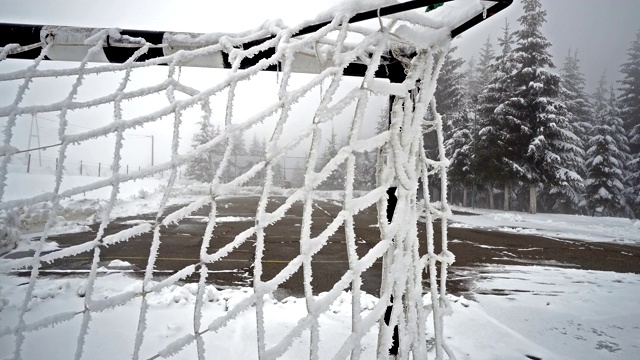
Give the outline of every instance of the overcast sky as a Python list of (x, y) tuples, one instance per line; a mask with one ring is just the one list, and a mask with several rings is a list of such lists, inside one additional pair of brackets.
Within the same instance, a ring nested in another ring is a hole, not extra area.
[[(0, 0), (0, 22), (10, 22), (98, 27), (113, 27), (198, 32), (235, 32), (255, 27), (268, 19), (280, 18), (290, 25), (315, 17), (319, 12), (340, 2), (339, 0), (308, 1), (292, 0), (256, 0), (234, 1), (176, 0), (106, 0), (98, 1), (76, 0)], [(640, 0), (542, 0), (543, 7), (548, 13), (547, 22), (542, 29), (553, 45), (551, 51), (559, 67), (569, 48), (578, 48), (584, 71), (587, 75), (589, 87), (593, 88), (600, 74), (606, 70), (609, 79), (618, 79), (619, 66), (625, 59), (626, 51), (640, 26)], [(458, 42), (460, 56), (468, 58), (476, 52), (488, 35), (495, 41), (506, 16), (516, 29), (517, 19), (522, 13), (521, 1), (515, 0), (513, 5), (500, 15), (469, 31)]]
[[(602, 73), (606, 71), (609, 82), (620, 78), (619, 67), (626, 59), (626, 53), (640, 27), (640, 0), (541, 0), (542, 6), (547, 12), (547, 20), (542, 29), (543, 33), (552, 44), (551, 50), (556, 68), (560, 68), (569, 48), (578, 50), (582, 68), (587, 78), (589, 92), (593, 92)], [(519, 26), (517, 20), (523, 13), (520, 1), (515, 0), (513, 5), (496, 18), (479, 25), (466, 33), (456, 42), (459, 48), (457, 54), (466, 59), (477, 53), (489, 35), (494, 45), (504, 23), (506, 17), (514, 30)]]
[[(238, 32), (257, 27), (266, 20), (280, 18), (288, 25), (315, 18), (319, 12), (339, 3), (339, 0), (310, 1), (294, 0), (245, 1), (159, 0), (0, 0), (0, 22), (99, 27), (117, 27), (129, 29), (159, 30), (197, 32)], [(626, 60), (626, 52), (640, 25), (640, 0), (541, 0), (548, 17), (542, 31), (552, 43), (551, 53), (554, 57), (556, 66), (560, 67), (569, 48), (577, 48), (588, 83), (588, 91), (592, 92), (600, 75), (606, 70), (609, 82), (619, 78), (619, 65)], [(501, 14), (466, 32), (462, 38), (455, 40), (458, 47), (457, 55), (466, 59), (477, 52), (489, 35), (494, 43), (506, 17), (514, 30), (518, 28), (517, 18), (522, 15), (521, 3), (517, 0), (512, 6)], [(168, 141), (171, 137), (168, 132), (165, 140), (156, 138), (157, 162), (168, 158), (168, 148), (158, 149), (159, 145)], [(269, 73), (267, 82), (275, 84), (275, 75)], [(158, 133), (153, 129), (143, 129), (141, 134)], [(55, 126), (55, 122), (44, 120), (42, 126)], [(138, 138), (138, 142), (149, 143), (149, 139)], [(29, 132), (25, 123), (22, 128)], [(188, 138), (184, 145), (189, 146)]]

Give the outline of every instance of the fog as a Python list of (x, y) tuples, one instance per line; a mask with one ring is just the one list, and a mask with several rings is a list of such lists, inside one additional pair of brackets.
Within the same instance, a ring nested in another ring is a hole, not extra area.
[[(550, 52), (554, 59), (555, 67), (559, 70), (568, 51), (577, 49), (582, 68), (587, 80), (587, 88), (590, 93), (595, 90), (599, 77), (605, 72), (609, 82), (620, 79), (619, 67), (626, 59), (626, 52), (635, 38), (636, 32), (640, 30), (640, 0), (541, 0), (543, 9), (547, 11), (547, 21), (542, 28), (543, 33), (552, 44)], [(458, 47), (457, 55), (466, 60), (478, 52), (489, 35), (497, 50), (496, 42), (506, 18), (509, 22), (512, 31), (518, 28), (518, 19), (523, 13), (521, 2), (515, 0), (511, 6), (491, 20), (483, 23), (464, 34), (454, 42)]]
[[(321, 11), (341, 2), (337, 0), (311, 2), (290, 0), (266, 1), (222, 2), (187, 0), (175, 1), (163, 0), (109, 1), (61, 0), (57, 1), (13, 0), (0, 0), (0, 22), (155, 30), (198, 32), (238, 32), (257, 27), (268, 19), (281, 18), (288, 25), (315, 18)], [(552, 45), (551, 50), (556, 66), (560, 67), (568, 49), (578, 49), (581, 62), (591, 92), (600, 75), (606, 70), (609, 81), (617, 80), (619, 66), (625, 59), (626, 51), (639, 28), (640, 0), (541, 0), (548, 15), (543, 31)], [(151, 135), (154, 136), (155, 164), (170, 158), (172, 119), (165, 119), (128, 132), (125, 144), (123, 162), (135, 168), (151, 164)], [(454, 42), (458, 47), (457, 55), (467, 60), (476, 53), (489, 35), (494, 44), (506, 17), (514, 30), (518, 28), (517, 18), (523, 13), (517, 0), (509, 9), (469, 31)], [(252, 85), (239, 89), (235, 117), (244, 120), (277, 99), (277, 73), (266, 73), (252, 78)], [(103, 138), (70, 147), (69, 161), (85, 161), (109, 163), (113, 156), (113, 138)], [(32, 86), (23, 103), (46, 103), (63, 98), (70, 89), (73, 79), (38, 80)], [(69, 113), (69, 132), (74, 133), (106, 125), (112, 120), (113, 110), (105, 107)], [(226, 74), (225, 70), (205, 69), (183, 69), (181, 81), (201, 90), (221, 80)], [(110, 74), (99, 79), (87, 79), (78, 96), (89, 98), (115, 91), (121, 74)], [(56, 144), (57, 140), (57, 113), (45, 113), (39, 119), (40, 145)], [(167, 104), (166, 97), (159, 95), (125, 104), (125, 119)], [(35, 146), (33, 137), (29, 139), (31, 116), (21, 116), (15, 130), (12, 145), (22, 149)], [(180, 152), (190, 149), (190, 140), (197, 127), (200, 115), (195, 111), (186, 111), (181, 132)], [(309, 118), (309, 111), (319, 102), (320, 88), (315, 90), (293, 108), (292, 117)], [(168, 72), (166, 68), (146, 69), (132, 84), (141, 87), (162, 81)], [(371, 135), (385, 100), (381, 98), (373, 98), (368, 111), (365, 134)], [(18, 82), (0, 84), (0, 106), (5, 106), (12, 102)], [(267, 134), (274, 121), (268, 120), (254, 128), (245, 137), (248, 143), (252, 134)], [(223, 92), (213, 99), (214, 112), (224, 108), (227, 94)], [(14, 66), (22, 66), (19, 61), (6, 61), (0, 68), (0, 72), (6, 72)], [(292, 82), (299, 85), (308, 80), (308, 75), (296, 75)], [(42, 156), (54, 159), (57, 153), (57, 147), (44, 152)], [(46, 67), (71, 66), (63, 63), (48, 63)], [(358, 79), (352, 78), (346, 85), (357, 86)], [(223, 115), (212, 120), (221, 125)], [(345, 120), (350, 116), (348, 111), (343, 114)]]

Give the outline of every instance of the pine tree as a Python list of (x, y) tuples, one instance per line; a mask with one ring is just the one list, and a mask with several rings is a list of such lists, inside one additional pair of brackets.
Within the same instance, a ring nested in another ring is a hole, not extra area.
[(465, 99), (467, 103), (466, 105), (474, 105), (478, 98), (482, 90), (482, 87), (479, 82), (478, 73), (479, 73), (475, 58), (473, 55), (467, 62), (467, 69), (464, 73)]
[[(456, 127), (464, 124), (460, 123), (465, 102), (465, 96), (466, 94), (463, 81), (465, 74), (460, 71), (461, 66), (464, 64), (464, 60), (453, 55), (457, 48), (453, 46), (446, 55), (438, 79), (434, 96), (437, 106), (437, 111), (442, 117), (445, 140), (451, 138), (452, 133), (456, 131)], [(435, 132), (431, 131), (426, 134), (424, 142), (428, 152), (432, 155), (437, 151), (437, 141)]]
[(581, 151), (576, 150), (576, 156), (566, 165), (567, 169), (579, 175), (580, 178), (574, 176), (573, 181), (567, 181), (561, 186), (550, 186), (546, 187), (542, 197), (547, 209), (567, 213), (573, 213), (580, 212), (586, 204), (584, 196), (584, 179), (586, 178), (585, 155), (584, 151), (592, 125), (592, 108), (585, 90), (585, 79), (580, 69), (577, 51), (572, 54), (570, 49), (561, 69), (561, 87), (560, 98), (567, 110), (567, 117), (571, 132), (576, 135), (575, 144)]
[[(224, 146), (217, 146), (212, 149), (196, 157), (187, 164), (186, 177), (195, 180), (203, 182), (212, 182), (224, 153)], [(192, 139), (192, 147), (195, 148), (210, 141), (220, 134), (219, 128), (214, 128), (207, 120), (203, 120), (200, 124), (200, 131), (195, 133)]]
[[(455, 142), (451, 142), (453, 135), (460, 128), (466, 126), (463, 121), (463, 110), (465, 102), (464, 73), (460, 71), (465, 61), (455, 56), (454, 52), (458, 49), (453, 45), (445, 55), (444, 61), (440, 72), (434, 96), (438, 112), (442, 117), (445, 142), (445, 147), (449, 155), (456, 151), (451, 147), (458, 144)], [(437, 158), (437, 135), (435, 131), (429, 131), (424, 135), (424, 139), (425, 148), (430, 158)], [(456, 178), (457, 171), (450, 167), (449, 170), (453, 176), (452, 182), (459, 182), (460, 178)], [(439, 188), (438, 184), (439, 180), (433, 179), (429, 185)], [(457, 166), (457, 162), (452, 165)]]
[(242, 132), (238, 131), (234, 131), (231, 135), (228, 145), (231, 146), (229, 162), (223, 177), (224, 181), (231, 181), (248, 170), (250, 165), (248, 159), (246, 158), (247, 152)]
[[(493, 79), (495, 68), (495, 52), (489, 36), (487, 38), (480, 52), (477, 70), (477, 85), (481, 91), (487, 88)], [(496, 184), (487, 177), (483, 178), (480, 176), (474, 176), (475, 183), (480, 183), (481, 187), (486, 189), (488, 193), (488, 207), (494, 209), (494, 196), (495, 191), (494, 186)], [(478, 123), (484, 122), (480, 118), (481, 114), (477, 110), (477, 104), (480, 98), (481, 93), (476, 93), (470, 97), (474, 104), (468, 109), (474, 113), (474, 124), (473, 128), (474, 142), (478, 140)], [(474, 158), (472, 165), (475, 169), (474, 174), (479, 173), (481, 164)], [(475, 150), (477, 151), (477, 143), (474, 143)]]
[(233, 143), (231, 151), (231, 155), (234, 156), (245, 156), (247, 155), (247, 151), (244, 138), (242, 132), (238, 131), (237, 131), (232, 134)]
[(619, 98), (622, 110), (621, 115), (625, 129), (629, 132), (631, 141), (634, 143), (633, 153), (637, 154), (640, 149), (640, 28), (636, 34), (636, 37), (628, 51), (628, 60), (621, 67), (621, 71), (625, 77), (620, 82), (622, 86), (620, 88), (621, 93)]
[(507, 122), (508, 136), (505, 141), (507, 152), (505, 158), (512, 172), (516, 174), (518, 179), (530, 185), (530, 213), (536, 213), (537, 189), (539, 185), (565, 186), (580, 179), (579, 175), (570, 170), (570, 164), (577, 161), (580, 149), (577, 145), (577, 138), (571, 131), (568, 121), (565, 107), (558, 99), (560, 91), (560, 77), (546, 69), (555, 67), (547, 50), (551, 45), (539, 30), (545, 21), (546, 13), (542, 8), (539, 0), (523, 0), (525, 14), (518, 19), (522, 27), (514, 33), (518, 43), (512, 53), (516, 70), (511, 74), (506, 76), (511, 84), (513, 91), (510, 97), (495, 110), (495, 115)]
[[(477, 80), (478, 86), (480, 90), (486, 88), (493, 78), (494, 74), (495, 51), (491, 42), (490, 37), (487, 37), (480, 54), (479, 59), (477, 70)], [(507, 29), (508, 31), (508, 25), (506, 25)], [(477, 95), (475, 99), (477, 100)]]
[[(485, 80), (486, 82), (478, 99), (476, 115), (475, 137), (477, 144), (475, 151), (477, 165), (474, 170), (479, 182), (488, 183), (502, 182), (506, 184), (515, 179), (516, 175), (508, 165), (507, 160), (510, 149), (507, 143), (509, 132), (509, 118), (501, 116), (496, 112), (500, 105), (509, 99), (514, 91), (511, 76), (515, 69), (515, 62), (513, 58), (514, 34), (510, 30), (509, 24), (506, 20), (501, 37), (497, 39), (500, 47), (500, 53), (489, 67), (491, 76)], [(505, 198), (505, 209), (508, 209), (509, 200)], [(505, 195), (510, 194), (507, 188)]]
[(274, 186), (283, 187), (285, 186), (285, 170), (283, 166), (282, 166), (280, 162), (276, 162), (273, 166), (273, 184)]
[(464, 94), (463, 81), (464, 75), (459, 71), (465, 60), (453, 56), (458, 47), (452, 46), (445, 56), (445, 59), (440, 72), (434, 95), (437, 106), (437, 111), (443, 116), (443, 120), (459, 112), (462, 106)]
[(252, 141), (248, 149), (248, 155), (256, 157), (264, 157), (266, 152), (266, 144), (263, 139), (261, 140), (255, 133), (252, 139)]
[[(451, 162), (449, 176), (455, 182), (463, 185), (463, 205), (467, 207), (467, 192), (470, 187), (480, 182), (480, 178), (475, 174), (478, 170), (476, 163), (477, 159), (476, 155), (478, 119), (478, 105), (482, 92), (486, 88), (493, 78), (493, 63), (495, 53), (489, 36), (480, 52), (478, 65), (472, 56), (468, 63), (468, 69), (464, 75), (466, 79), (465, 95), (462, 112), (454, 119), (452, 129), (445, 145), (448, 156)], [(493, 186), (487, 183), (489, 191), (493, 192)]]
[(627, 53), (628, 57), (627, 61), (621, 66), (621, 71), (625, 77), (619, 82), (621, 83), (619, 100), (621, 104), (621, 116), (630, 142), (630, 148), (631, 158), (627, 165), (629, 172), (627, 179), (626, 179), (628, 186), (625, 192), (628, 202), (633, 209), (636, 217), (640, 217), (640, 28)]
[(356, 159), (354, 186), (355, 190), (370, 190), (375, 187), (376, 179), (376, 152), (363, 152), (361, 153), (355, 153)]
[[(445, 133), (445, 139), (449, 139), (456, 126), (455, 123), (460, 121), (465, 100), (465, 93), (463, 80), (464, 74), (459, 70), (464, 63), (463, 59), (453, 56), (458, 47), (452, 46), (446, 55), (438, 79), (434, 96), (437, 106), (437, 111), (441, 115), (443, 123), (443, 129)], [(437, 141), (435, 132), (428, 132), (424, 142), (428, 151), (433, 155), (437, 149)]]
[(449, 137), (444, 143), (447, 156), (450, 161), (448, 172), (449, 180), (453, 183), (463, 185), (463, 206), (467, 206), (466, 202), (468, 189), (476, 180), (474, 169), (474, 142), (472, 130), (473, 120), (466, 116), (463, 121), (458, 121), (454, 124), (454, 128)]
[(628, 174), (625, 180), (627, 186), (625, 190), (626, 201), (634, 213), (636, 218), (640, 218), (640, 155), (636, 154), (634, 156), (630, 156), (630, 159), (627, 164)]
[(580, 63), (577, 49), (572, 55), (570, 50), (569, 50), (561, 70), (561, 83), (562, 87), (561, 98), (565, 104), (568, 112), (569, 121), (573, 128), (574, 133), (583, 141), (587, 141), (588, 134), (592, 128), (593, 118), (593, 108), (585, 89), (586, 87), (586, 81), (580, 67)]
[[(346, 162), (343, 162), (331, 173), (321, 186), (324, 190), (336, 190), (344, 188), (346, 171), (345, 170), (345, 166)], [(336, 135), (335, 128), (332, 127), (328, 144), (323, 153), (323, 160), (319, 163), (324, 167), (332, 159), (337, 155), (342, 146)]]
[(606, 96), (606, 82), (603, 75), (600, 80), (598, 88), (594, 94), (595, 110), (595, 125), (592, 129), (587, 153), (588, 159), (586, 164), (588, 171), (588, 177), (585, 188), (589, 207), (593, 211), (599, 209), (603, 215), (615, 216), (625, 214), (624, 183), (625, 173), (624, 166), (629, 157), (628, 152), (627, 139), (619, 113), (613, 88), (611, 88), (608, 100)]
[[(248, 150), (248, 167), (251, 167), (264, 160), (266, 152), (266, 144), (264, 140), (259, 138), (255, 133), (253, 137)], [(250, 180), (249, 185), (262, 185), (265, 175), (265, 170), (263, 169), (256, 175)]]

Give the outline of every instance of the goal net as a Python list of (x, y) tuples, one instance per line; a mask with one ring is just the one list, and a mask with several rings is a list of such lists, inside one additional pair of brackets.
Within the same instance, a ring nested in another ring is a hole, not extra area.
[[(1, 120), (4, 126), (0, 172), (0, 211), (6, 213), (46, 203), (50, 210), (34, 251), (0, 262), (1, 272), (29, 271), (14, 321), (1, 323), (0, 336), (13, 345), (4, 353), (22, 359), (27, 339), (42, 331), (76, 321), (78, 334), (67, 333), (64, 340), (74, 344), (76, 358), (87, 357), (88, 338), (102, 329), (92, 326), (95, 316), (135, 303), (137, 319), (131, 358), (177, 357), (189, 347), (202, 359), (216, 355), (206, 352), (208, 335), (230, 330), (241, 313), (254, 312), (256, 352), (261, 359), (285, 357), (293, 344), (304, 336), (309, 358), (357, 358), (371, 354), (385, 359), (398, 333), (400, 358), (452, 357), (443, 337), (443, 317), (449, 310), (446, 294), (447, 268), (454, 258), (447, 248), (447, 216), (450, 212), (445, 195), (434, 199), (429, 189), (447, 194), (447, 179), (441, 120), (434, 99), (436, 82), (450, 39), (450, 30), (462, 22), (461, 17), (482, 12), (484, 2), (470, 1), (448, 4), (425, 15), (424, 10), (379, 16), (368, 23), (349, 24), (359, 9), (352, 4), (326, 14), (327, 22), (308, 32), (308, 23), (290, 28), (275, 20), (244, 34), (166, 34), (156, 42), (117, 30), (44, 26), (38, 42), (9, 44), (0, 49)], [(56, 145), (46, 152), (56, 154), (51, 187), (32, 196), (15, 198), (9, 185), (13, 163), (24, 156), (16, 145), (20, 122), (29, 121), (34, 115), (56, 120)], [(82, 292), (82, 307), (39, 316), (29, 313), (43, 277), (41, 270), (46, 264), (82, 255), (90, 257)], [(152, 310), (149, 297), (184, 281), (197, 283), (192, 309), (193, 324), (158, 348), (145, 347)], [(94, 290), (101, 282), (101, 253), (107, 248), (138, 241), (144, 234), (151, 236), (140, 286), (114, 294), (95, 296)], [(252, 251), (251, 292), (216, 318), (203, 317), (211, 284), (217, 283), (212, 268), (246, 246)], [(108, 189), (108, 200), (94, 218), (99, 225), (89, 240), (45, 252), (53, 228), (63, 215), (63, 202), (99, 189)], [(169, 275), (156, 273), (157, 257), (170, 230), (201, 209), (207, 209), (206, 228), (199, 238), (199, 257)], [(161, 175), (166, 183), (160, 201), (152, 210), (154, 219), (110, 232), (121, 190), (126, 184)], [(266, 305), (285, 282), (300, 278), (306, 312), (286, 333), (270, 334)], [(221, 200), (237, 194), (246, 194), (249, 188), (258, 199), (253, 220), (227, 242), (218, 238)], [(340, 231), (344, 239), (343, 258), (348, 267), (326, 292), (319, 293), (314, 289), (315, 273), (321, 264), (313, 261)], [(85, 145), (112, 155), (108, 172), (80, 186), (64, 186), (75, 170), (70, 154)], [(300, 216), (296, 239), (297, 252), (274, 274), (265, 272), (265, 252), (278, 250), (268, 237), (292, 215)], [(128, 169), (123, 161), (126, 151), (149, 151), (129, 144), (149, 141), (136, 136), (138, 130), (170, 132), (170, 141), (155, 141), (168, 155), (151, 166)], [(179, 206), (169, 206), (187, 166), (200, 158), (211, 170), (206, 189)], [(234, 148), (245, 133), (266, 133), (268, 141), (258, 160), (244, 167), (233, 166)], [(351, 302), (351, 326), (346, 337), (334, 339), (330, 322), (323, 321), (334, 303), (347, 292)], [(317, 221), (317, 202), (327, 198), (322, 186), (338, 172), (344, 178), (337, 210), (326, 223)], [(376, 211), (379, 238), (363, 253), (355, 225), (359, 215), (368, 210)], [(278, 179), (283, 160), (292, 152), (305, 156), (299, 183), (284, 191)], [(374, 186), (356, 190), (358, 155), (364, 153), (376, 154)], [(382, 274), (375, 304), (363, 303), (362, 274), (381, 261)], [(186, 150), (180, 144), (190, 140), (186, 130), (217, 122), (221, 124), (214, 135)], [(242, 94), (267, 69), (275, 92), (242, 98)], [(332, 130), (344, 135), (344, 141), (326, 162), (321, 155)], [(371, 106), (376, 117), (389, 106), (388, 128), (376, 133), (370, 128)], [(430, 158), (423, 142), (428, 131), (437, 133), (436, 153)], [(228, 68), (204, 77), (188, 73), (193, 66)], [(8, 59), (13, 55), (38, 51), (33, 61)], [(363, 349), (363, 339), (374, 334), (377, 349)], [(76, 60), (72, 62), (51, 62), (47, 60)], [(218, 149), (217, 158), (207, 155)]]

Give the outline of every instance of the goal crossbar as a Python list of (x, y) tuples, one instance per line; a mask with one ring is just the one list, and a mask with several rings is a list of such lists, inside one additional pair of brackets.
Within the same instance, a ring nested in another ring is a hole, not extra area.
[[(91, 47), (86, 45), (86, 40), (100, 31), (106, 29), (79, 27), (6, 23), (0, 23), (0, 48), (12, 44), (21, 44), (8, 51), (7, 58), (24, 59), (35, 59), (40, 53), (40, 48), (49, 42), (54, 42), (53, 50), (57, 47), (85, 47), (87, 51)], [(189, 41), (187, 45), (175, 40), (175, 35), (192, 39), (204, 39), (206, 34), (200, 33), (178, 33), (167, 31), (157, 31), (126, 29), (113, 29), (103, 47), (104, 57), (93, 57), (93, 62), (122, 63), (128, 60), (143, 44), (139, 39), (144, 39), (147, 44), (155, 45), (136, 58), (134, 62), (143, 62), (147, 60), (161, 58), (181, 50), (194, 50), (194, 41)], [(434, 5), (446, 3), (455, 0), (413, 0), (383, 7), (357, 13), (347, 21), (351, 24)], [(514, 0), (494, 0), (481, 12), (472, 16), (468, 19), (452, 28), (449, 35), (454, 38), (510, 6)], [(208, 58), (182, 64), (182, 66), (193, 66), (232, 69), (228, 52), (222, 51), (210, 54)], [(322, 70), (314, 53), (305, 56), (297, 55), (293, 65), (293, 72), (318, 74)], [(380, 68), (376, 70), (375, 76), (379, 78), (393, 78), (391, 71), (400, 67), (386, 66), (398, 62), (391, 55), (385, 55)], [(70, 57), (65, 50), (56, 52), (52, 50), (44, 60), (69, 61), (82, 61), (84, 53), (75, 51)], [(363, 77), (368, 66), (359, 60), (348, 65), (344, 70), (344, 75)], [(331, 20), (305, 26), (294, 32), (293, 38), (310, 34), (330, 24)], [(244, 40), (233, 45), (237, 47), (251, 48), (274, 38), (274, 34), (257, 39)], [(264, 51), (251, 58), (245, 58), (238, 68), (245, 69), (273, 54)], [(66, 36), (59, 40), (56, 35), (61, 32), (77, 34), (74, 36)], [(279, 65), (272, 65), (262, 69), (268, 71), (279, 71)], [(214, 45), (219, 39), (198, 44), (201, 46)], [(168, 61), (155, 64), (168, 65)]]

